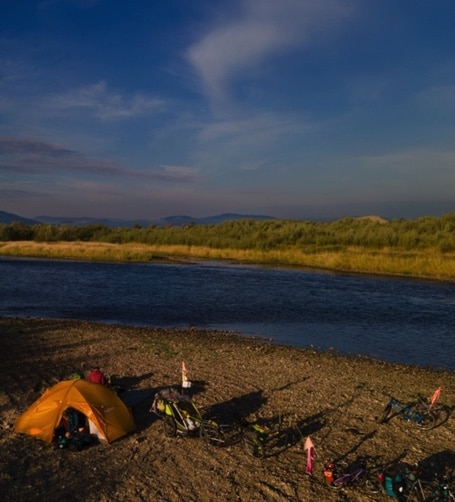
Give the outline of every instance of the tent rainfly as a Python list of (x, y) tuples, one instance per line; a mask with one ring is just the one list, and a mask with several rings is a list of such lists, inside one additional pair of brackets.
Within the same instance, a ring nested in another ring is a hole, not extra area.
[(101, 440), (109, 443), (127, 434), (135, 429), (135, 424), (131, 411), (113, 391), (105, 386), (80, 379), (62, 381), (50, 388), (19, 417), (15, 424), (15, 432), (28, 434), (47, 442), (52, 442), (55, 429), (60, 422), (64, 410), (70, 407), (75, 409), (85, 415)]

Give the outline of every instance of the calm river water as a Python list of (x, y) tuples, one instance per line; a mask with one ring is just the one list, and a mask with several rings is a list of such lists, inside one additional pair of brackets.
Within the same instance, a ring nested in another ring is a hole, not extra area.
[(297, 270), (210, 263), (190, 265), (168, 264), (124, 264), (0, 258), (0, 317), (38, 317), (97, 321), (120, 324), (175, 327), (190, 326), (237, 331), (245, 335), (264, 336), (282, 344), (325, 349), (333, 348), (342, 353), (356, 353), (388, 361), (455, 370), (455, 285), (435, 282), (325, 273)]

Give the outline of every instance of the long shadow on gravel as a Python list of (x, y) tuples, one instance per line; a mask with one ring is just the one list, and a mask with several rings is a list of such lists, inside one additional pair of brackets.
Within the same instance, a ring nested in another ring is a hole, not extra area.
[(432, 481), (440, 478), (444, 475), (449, 475), (451, 478), (455, 469), (455, 450), (447, 449), (433, 454), (427, 457), (419, 463), (420, 470), (427, 480)]
[(228, 401), (217, 403), (209, 407), (204, 410), (208, 416), (218, 417), (226, 421), (239, 421), (253, 413), (255, 413), (267, 402), (267, 398), (263, 394), (262, 389), (257, 391), (251, 392), (239, 397), (235, 397)]

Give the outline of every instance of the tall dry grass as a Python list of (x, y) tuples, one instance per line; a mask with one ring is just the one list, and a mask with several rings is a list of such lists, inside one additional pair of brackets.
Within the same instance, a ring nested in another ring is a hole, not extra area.
[(217, 249), (201, 246), (126, 244), (119, 244), (84, 242), (43, 243), (30, 241), (0, 243), (0, 255), (14, 257), (30, 257), (50, 259), (66, 259), (96, 261), (129, 262), (147, 262), (166, 259), (173, 260), (203, 259), (212, 260), (226, 260), (244, 263), (267, 264), (284, 266), (307, 267), (337, 271), (372, 274), (378, 274), (455, 281), (455, 253), (443, 253), (431, 250), (408, 252), (386, 249), (373, 251), (361, 248), (347, 248), (335, 251), (308, 252), (294, 248), (278, 250), (255, 250)]

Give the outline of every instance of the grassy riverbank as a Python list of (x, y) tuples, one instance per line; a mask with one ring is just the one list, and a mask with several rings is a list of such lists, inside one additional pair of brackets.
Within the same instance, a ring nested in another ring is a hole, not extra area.
[(217, 249), (205, 246), (179, 245), (156, 245), (136, 243), (119, 244), (100, 242), (47, 242), (25, 241), (0, 242), (0, 255), (12, 257), (33, 257), (49, 259), (63, 259), (120, 262), (146, 262), (164, 260), (180, 261), (203, 260), (224, 260), (242, 263), (303, 267), (307, 267), (344, 272), (412, 277), (455, 282), (455, 253), (442, 253), (436, 250), (429, 249), (410, 251), (384, 248), (380, 250), (349, 246), (332, 251), (326, 250), (311, 252), (295, 248), (266, 250), (250, 249)]

